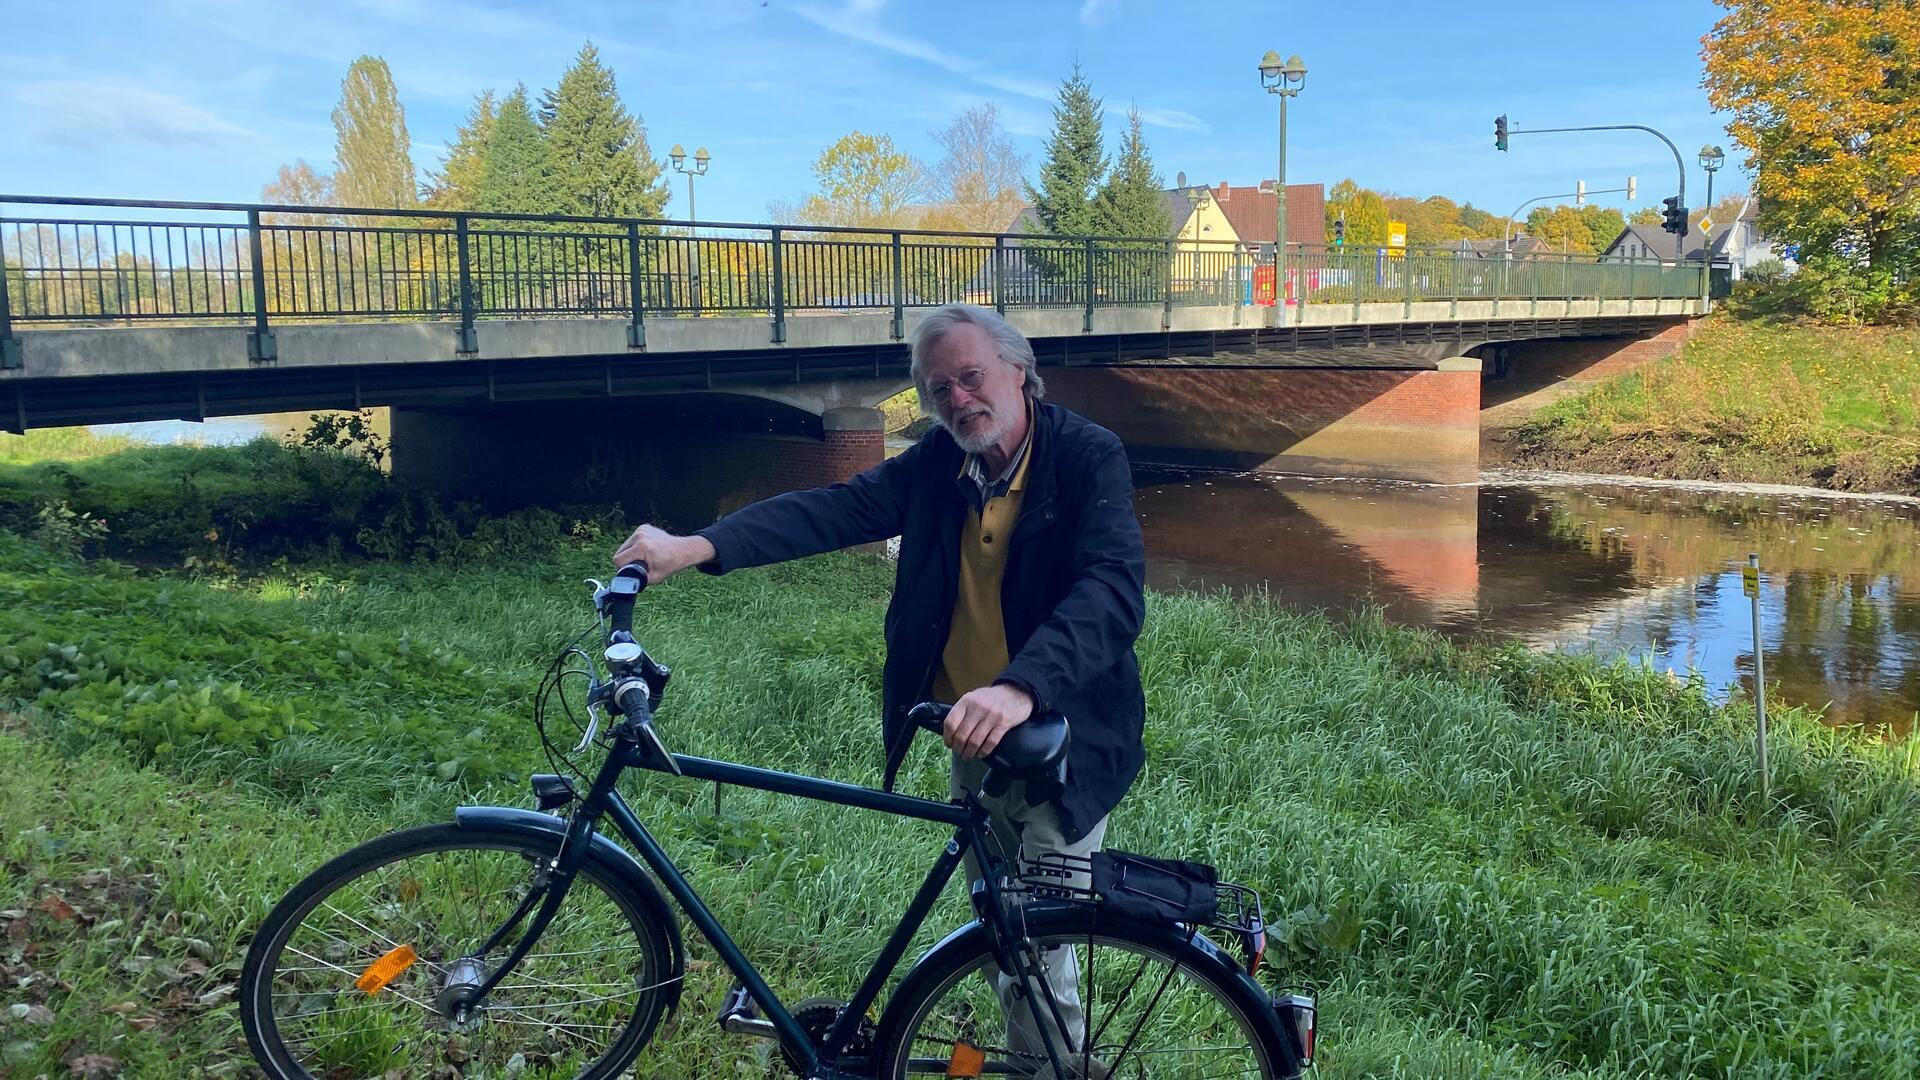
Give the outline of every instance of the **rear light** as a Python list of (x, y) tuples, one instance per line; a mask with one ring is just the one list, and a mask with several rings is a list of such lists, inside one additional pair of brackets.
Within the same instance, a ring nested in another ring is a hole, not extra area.
[(1302, 993), (1292, 993), (1274, 998), (1274, 1007), (1282, 1023), (1290, 1026), (1298, 1041), (1302, 1056), (1300, 1064), (1304, 1067), (1314, 1064), (1317, 1010), (1314, 996)]

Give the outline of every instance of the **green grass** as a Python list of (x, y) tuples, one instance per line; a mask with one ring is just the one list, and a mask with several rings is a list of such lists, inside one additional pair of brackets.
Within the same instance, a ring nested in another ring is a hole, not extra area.
[(1811, 484), (1848, 490), (1920, 493), (1920, 330), (1887, 328), (1833, 328), (1715, 318), (1705, 323), (1678, 354), (1546, 408), (1517, 433), (1530, 458), (1564, 467), (1629, 469), (1674, 477)]
[(22, 435), (0, 432), (0, 462), (9, 464), (48, 461), (69, 461), (95, 457), (133, 448), (132, 440), (119, 436), (98, 436), (85, 427), (36, 429)]
[[(1911, 761), (1788, 712), (1776, 721), (1774, 807), (1753, 795), (1744, 716), (1656, 673), (1449, 643), (1363, 619), (1344, 627), (1249, 599), (1153, 596), (1141, 648), (1151, 715), (1148, 770), (1115, 819), (1115, 845), (1209, 859), (1264, 891), (1275, 924), (1269, 958), (1277, 973), (1324, 986), (1324, 1076), (1910, 1076), (1920, 1065), (1920, 807)], [(277, 896), (326, 855), (384, 829), (442, 817), (459, 800), (528, 801), (512, 777), (540, 762), (526, 713), (539, 668), (586, 614), (581, 577), (602, 570), (603, 544), (559, 545), (528, 565), (339, 566), (199, 582), (73, 559), (8, 538), (0, 543), (7, 648), (29, 634), (43, 642), (33, 662), (0, 668), (0, 692), (20, 714), (0, 739), (0, 895), (20, 998), (52, 1011), (51, 1027), (13, 1021), (0, 1038), (20, 1074), (61, 1073), (78, 1054), (109, 1054), (133, 1076), (177, 1076), (243, 1054), (232, 1004), (224, 999), (251, 928)], [(638, 635), (677, 672), (661, 727), (674, 748), (870, 784), (878, 780), (875, 659), (890, 571), (877, 559), (837, 556), (719, 579), (683, 576), (644, 597)], [(845, 995), (940, 842), (935, 829), (761, 794), (732, 792), (715, 819), (709, 788), (645, 776), (628, 792), (783, 993)], [(683, 1011), (640, 1065), (647, 1076), (762, 1075), (766, 1048), (721, 1036), (711, 1022), (726, 978), (701, 950)], [(306, 724), (166, 733), (124, 729), (87, 689), (118, 681), (120, 701), (175, 682)], [(922, 745), (902, 781), (907, 791), (943, 790), (941, 755)], [(956, 894), (933, 920), (946, 927), (963, 917)]]

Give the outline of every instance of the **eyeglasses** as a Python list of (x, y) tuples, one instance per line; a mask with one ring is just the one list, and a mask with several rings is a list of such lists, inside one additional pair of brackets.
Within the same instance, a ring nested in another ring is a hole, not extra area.
[(951, 396), (952, 388), (956, 384), (962, 389), (970, 393), (978, 391), (984, 383), (988, 373), (983, 369), (969, 369), (950, 382), (945, 382), (927, 387), (926, 396), (937, 405), (944, 405)]

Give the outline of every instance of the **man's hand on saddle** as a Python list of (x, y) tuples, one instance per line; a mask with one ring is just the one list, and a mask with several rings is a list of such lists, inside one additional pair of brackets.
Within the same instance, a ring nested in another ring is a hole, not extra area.
[(1034, 709), (1034, 700), (1024, 689), (1009, 683), (998, 683), (966, 693), (960, 697), (946, 717), (943, 739), (948, 747), (964, 759), (980, 759), (991, 753), (1008, 731), (1030, 718)]
[(717, 556), (711, 541), (699, 536), (678, 536), (647, 523), (637, 528), (612, 557), (616, 568), (637, 561), (645, 563), (648, 570), (648, 582), (657, 584), (683, 569), (709, 561)]

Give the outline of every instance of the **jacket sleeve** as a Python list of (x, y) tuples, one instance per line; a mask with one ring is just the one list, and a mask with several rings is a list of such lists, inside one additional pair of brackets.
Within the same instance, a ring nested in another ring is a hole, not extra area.
[(713, 574), (789, 560), (859, 544), (881, 541), (900, 534), (922, 447), (916, 445), (843, 483), (781, 494), (743, 507), (696, 533), (713, 543), (717, 556), (699, 568)]
[(1131, 474), (1124, 450), (1115, 436), (1105, 432), (1101, 444), (1091, 447), (1085, 467), (1091, 473), (1078, 514), (1079, 528), (1072, 540), (1071, 563), (1074, 580), (1053, 613), (1035, 631), (997, 679), (1023, 687), (1034, 697), (1037, 711), (1049, 709), (1063, 690), (1083, 683), (1113, 665), (1138, 637), (1144, 617), (1144, 549), (1140, 528), (1133, 511)]

